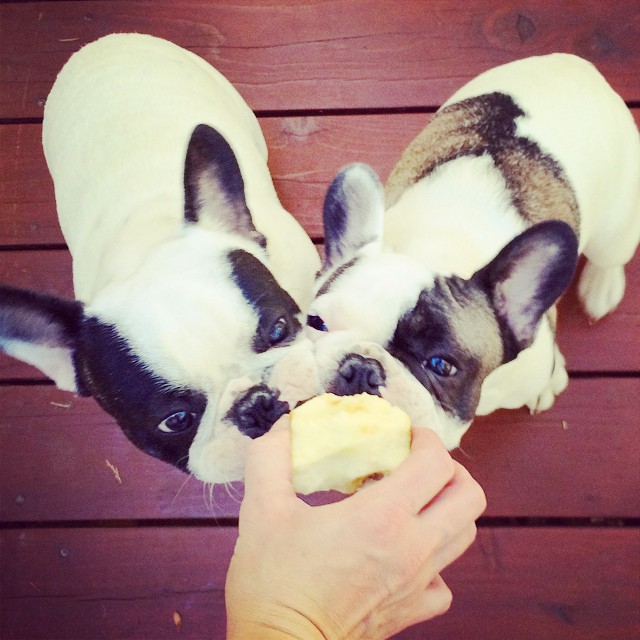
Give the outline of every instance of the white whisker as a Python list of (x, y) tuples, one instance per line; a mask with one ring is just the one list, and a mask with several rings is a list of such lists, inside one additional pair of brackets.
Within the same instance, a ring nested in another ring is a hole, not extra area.
[(191, 474), (187, 474), (186, 478), (185, 479), (181, 484), (173, 498), (171, 502), (171, 506), (172, 508), (175, 504), (177, 499), (180, 494), (191, 478)]

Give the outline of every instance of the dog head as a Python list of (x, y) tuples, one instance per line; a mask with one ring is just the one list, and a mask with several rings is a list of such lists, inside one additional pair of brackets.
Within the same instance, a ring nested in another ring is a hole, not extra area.
[[(295, 399), (269, 382), (278, 375), (279, 361), (301, 360), (295, 355), (306, 343), (301, 335), (304, 322), (297, 304), (270, 273), (267, 241), (256, 229), (245, 200), (243, 180), (234, 153), (225, 139), (215, 129), (201, 124), (195, 129), (187, 147), (184, 176), (184, 221), (171, 237), (143, 256), (133, 256), (134, 269), (123, 268), (128, 275), (104, 286), (90, 303), (85, 304), (6, 287), (0, 288), (0, 349), (37, 367), (56, 382), (58, 387), (94, 397), (105, 410), (114, 416), (129, 439), (142, 450), (212, 483), (241, 479), (245, 446), (248, 440), (265, 432)], [(134, 239), (122, 256), (132, 255), (136, 245)]]
[(326, 256), (316, 287), (316, 297), (309, 310), (308, 323), (315, 346), (322, 388), (341, 395), (365, 392), (382, 395), (411, 414), (413, 424), (434, 429), (449, 449), (457, 447), (476, 411), (484, 378), (499, 366), (516, 358), (534, 339), (541, 317), (568, 285), (577, 261), (577, 242), (571, 227), (561, 222), (546, 222), (529, 228), (506, 245), (494, 258), (467, 279), (430, 268), (428, 256), (422, 259), (391, 252), (382, 245), (384, 206), (381, 186), (373, 171), (364, 165), (351, 165), (339, 173), (328, 190), (324, 210)]

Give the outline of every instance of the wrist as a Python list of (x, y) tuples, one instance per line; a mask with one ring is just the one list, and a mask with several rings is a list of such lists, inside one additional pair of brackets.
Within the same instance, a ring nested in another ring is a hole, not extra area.
[(227, 640), (329, 640), (323, 632), (314, 622), (299, 612), (285, 607), (279, 608), (275, 607), (267, 611), (258, 606), (254, 607), (249, 604), (239, 606), (227, 607)]

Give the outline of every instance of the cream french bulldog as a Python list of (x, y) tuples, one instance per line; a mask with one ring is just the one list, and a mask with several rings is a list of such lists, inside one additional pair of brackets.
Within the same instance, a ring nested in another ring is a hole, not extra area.
[(303, 334), (304, 316), (320, 261), (311, 241), (278, 200), (267, 165), (267, 147), (255, 116), (230, 83), (202, 59), (165, 40), (141, 34), (117, 34), (102, 38), (75, 53), (61, 71), (46, 102), (43, 130), (44, 152), (53, 179), (60, 224), (73, 258), (73, 278), (76, 300), (70, 301), (8, 287), (0, 287), (0, 349), (39, 368), (63, 389), (94, 397), (118, 422), (130, 440), (142, 450), (211, 483), (228, 482), (242, 477), (245, 442), (266, 431), (298, 398), (286, 397), (269, 382), (280, 366), (296, 370), (296, 348), (308, 349)]
[(596, 321), (617, 306), (625, 289), (624, 265), (632, 258), (640, 237), (640, 141), (637, 127), (623, 101), (590, 63), (571, 55), (555, 54), (521, 60), (484, 72), (455, 93), (405, 151), (386, 183), (385, 194), (371, 168), (360, 164), (348, 166), (338, 174), (327, 192), (324, 211), (326, 256), (308, 316), (322, 388), (340, 394), (377, 393), (409, 412), (415, 425), (433, 428), (449, 449), (457, 447), (475, 415), (526, 405), (535, 412), (549, 407), (568, 382), (564, 359), (555, 343), (556, 301), (570, 282), (580, 253), (588, 259), (579, 283), (579, 295), (587, 314)]

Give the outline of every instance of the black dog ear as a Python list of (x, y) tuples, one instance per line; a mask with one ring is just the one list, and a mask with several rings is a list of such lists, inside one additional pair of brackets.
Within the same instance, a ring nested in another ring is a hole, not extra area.
[(235, 232), (257, 243), (264, 248), (266, 244), (265, 238), (256, 230), (245, 198), (244, 183), (238, 162), (232, 149), (224, 137), (217, 131), (208, 125), (200, 124), (194, 129), (188, 145), (185, 162), (184, 179), (185, 201), (185, 220), (190, 223), (204, 221), (226, 231)]
[(529, 228), (506, 245), (490, 263), (476, 273), (472, 278), (488, 295), (498, 319), (507, 334), (505, 360), (514, 359), (518, 352), (532, 344), (542, 315), (552, 306), (569, 285), (577, 264), (578, 244), (576, 236), (570, 226), (561, 221), (547, 221)]
[(78, 381), (74, 359), (75, 348), (84, 312), (81, 302), (66, 300), (16, 288), (3, 286), (0, 290), (0, 350), (39, 369), (56, 383), (59, 388), (75, 392), (79, 391)]
[(325, 237), (325, 260), (324, 267), (336, 266), (349, 260), (361, 249), (367, 245), (379, 245), (382, 239), (384, 208), (383, 189), (378, 177), (369, 166), (359, 163), (354, 163), (342, 169), (336, 176), (329, 187), (324, 201), (323, 218)]

